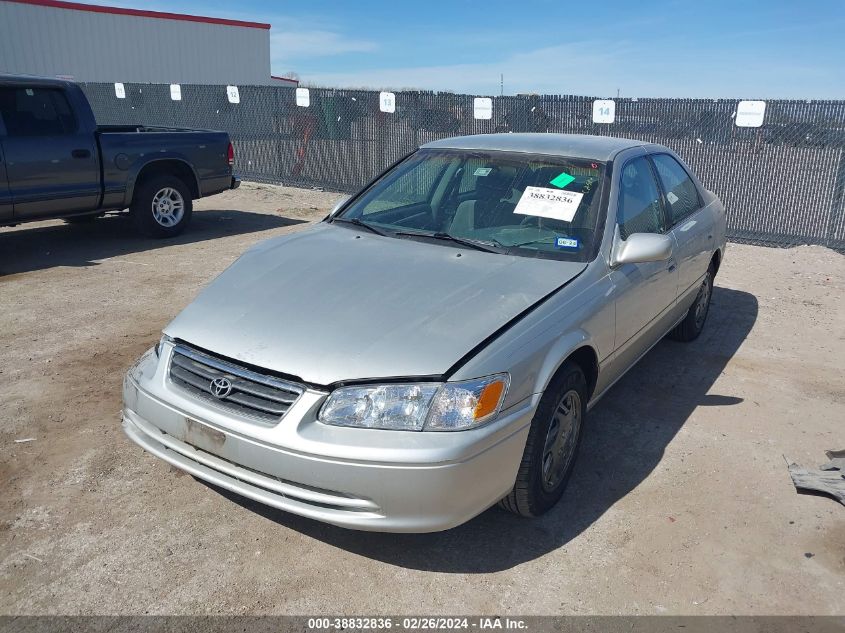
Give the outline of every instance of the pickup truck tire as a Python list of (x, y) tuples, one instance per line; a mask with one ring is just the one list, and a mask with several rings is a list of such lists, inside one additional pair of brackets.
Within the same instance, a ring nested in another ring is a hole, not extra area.
[(568, 361), (556, 375), (543, 394), (532, 421), (523, 456), (512, 491), (499, 502), (500, 507), (519, 515), (529, 517), (541, 515), (553, 507), (562, 496), (572, 471), (579, 446), (588, 397), (587, 382), (584, 373), (578, 365)]
[(712, 263), (703, 279), (694, 303), (689, 309), (683, 321), (668, 334), (671, 339), (682, 342), (690, 342), (698, 338), (703, 330), (709, 310), (715, 272)]
[(130, 217), (136, 229), (147, 236), (164, 238), (175, 236), (182, 232), (190, 221), (192, 213), (192, 201), (189, 188), (182, 180), (175, 176), (165, 174), (152, 177), (143, 181), (136, 187), (130, 209)]

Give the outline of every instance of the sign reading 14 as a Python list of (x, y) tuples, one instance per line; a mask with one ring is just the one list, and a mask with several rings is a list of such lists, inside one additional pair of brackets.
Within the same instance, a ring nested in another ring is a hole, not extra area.
[(596, 123), (610, 124), (614, 122), (615, 118), (615, 101), (611, 100), (594, 100), (593, 105), (593, 122)]

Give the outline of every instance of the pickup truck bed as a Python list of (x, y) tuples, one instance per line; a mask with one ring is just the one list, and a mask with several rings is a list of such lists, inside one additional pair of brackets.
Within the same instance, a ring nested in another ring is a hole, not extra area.
[(60, 80), (0, 76), (0, 225), (52, 218), (63, 218), (74, 221), (93, 218), (106, 212), (128, 209), (137, 228), (150, 235), (166, 237), (180, 233), (190, 220), (193, 199), (215, 194), (238, 185), (240, 181), (232, 175), (233, 149), (226, 132), (146, 126), (97, 126), (85, 95), (75, 83)]

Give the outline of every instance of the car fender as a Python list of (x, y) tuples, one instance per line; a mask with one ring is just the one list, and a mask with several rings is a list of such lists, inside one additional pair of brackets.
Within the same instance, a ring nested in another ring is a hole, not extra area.
[[(534, 394), (543, 394), (557, 372), (572, 355), (582, 349), (588, 349), (595, 360), (595, 368), (587, 367), (582, 367), (586, 375), (598, 367), (598, 354), (595, 346), (588, 332), (580, 328), (565, 333), (552, 343), (538, 368), (533, 389)], [(590, 379), (588, 375), (588, 384)]]
[(200, 191), (199, 178), (193, 166), (188, 157), (179, 152), (169, 151), (162, 151), (152, 157), (148, 155), (138, 157), (129, 168), (127, 178), (124, 205), (128, 207), (131, 203), (134, 195), (134, 190), (139, 176), (143, 170), (154, 163), (166, 161), (177, 161), (185, 165), (193, 176), (196, 191)]

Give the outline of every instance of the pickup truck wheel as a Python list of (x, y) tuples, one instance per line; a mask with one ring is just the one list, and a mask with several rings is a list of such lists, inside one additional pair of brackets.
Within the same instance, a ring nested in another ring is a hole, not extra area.
[(523, 516), (532, 517), (543, 514), (555, 505), (563, 494), (572, 471), (580, 440), (587, 401), (587, 383), (584, 373), (577, 364), (568, 362), (557, 375), (544, 393), (533, 418), (514, 488), (499, 504), (504, 509)]
[(165, 175), (155, 177), (143, 182), (136, 188), (130, 210), (130, 216), (136, 228), (146, 235), (154, 237), (172, 237), (182, 232), (189, 222), (192, 214), (192, 202), (190, 192), (184, 182), (175, 176)]
[(704, 276), (695, 300), (683, 321), (670, 332), (669, 337), (675, 340), (683, 342), (690, 342), (698, 338), (703, 330), (709, 310), (712, 294), (714, 271), (712, 264)]

